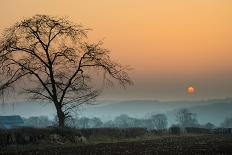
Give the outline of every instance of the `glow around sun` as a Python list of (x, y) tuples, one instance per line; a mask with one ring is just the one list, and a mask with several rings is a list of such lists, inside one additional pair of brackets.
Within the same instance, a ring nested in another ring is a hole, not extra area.
[(187, 89), (187, 91), (190, 95), (191, 94), (195, 93), (195, 88), (193, 86), (189, 86)]

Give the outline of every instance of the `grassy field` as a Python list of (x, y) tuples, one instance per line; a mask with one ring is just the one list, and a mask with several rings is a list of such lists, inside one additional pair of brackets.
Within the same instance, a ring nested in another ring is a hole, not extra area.
[(153, 138), (149, 140), (126, 140), (122, 142), (108, 143), (99, 143), (91, 144), (91, 143), (79, 145), (70, 144), (68, 145), (44, 145), (22, 146), (5, 148), (0, 151), (0, 155), (21, 155), (25, 154), (32, 155), (90, 155), (141, 155), (180, 154), (186, 155), (197, 154), (207, 154), (211, 155), (215, 154), (226, 155), (232, 155), (232, 135), (189, 135), (173, 136), (169, 136), (158, 136)]

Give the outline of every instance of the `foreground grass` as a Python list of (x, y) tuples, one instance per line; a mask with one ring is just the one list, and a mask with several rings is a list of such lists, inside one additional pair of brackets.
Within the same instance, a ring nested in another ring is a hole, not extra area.
[(87, 144), (80, 144), (48, 145), (33, 145), (9, 147), (1, 150), (0, 155), (22, 155), (26, 154), (31, 155), (84, 155), (142, 155), (168, 154), (210, 154), (208, 155), (217, 154), (232, 154), (232, 135), (184, 135), (180, 136), (164, 135), (166, 136), (147, 137), (130, 139), (116, 140), (112, 142), (109, 142), (109, 139), (105, 141), (103, 139), (99, 140), (101, 138), (92, 141)]

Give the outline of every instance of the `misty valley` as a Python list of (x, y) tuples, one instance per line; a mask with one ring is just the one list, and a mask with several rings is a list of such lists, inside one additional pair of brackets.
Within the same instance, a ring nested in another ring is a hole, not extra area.
[[(152, 122), (148, 121), (148, 126), (140, 124), (142, 123), (146, 123), (142, 120), (148, 120), (154, 116), (159, 114), (164, 115), (166, 124), (165, 127), (167, 128), (178, 123), (176, 116), (178, 112), (183, 109), (187, 109), (194, 119), (196, 119), (195, 126), (202, 126), (208, 123), (212, 124), (216, 127), (223, 127), (222, 124), (227, 118), (231, 118), (232, 99), (227, 98), (225, 99), (197, 100), (195, 101), (169, 101), (147, 100), (140, 100), (112, 101), (108, 100), (98, 101), (92, 105), (86, 105), (80, 106), (76, 114), (73, 118), (69, 120), (69, 125), (79, 128), (111, 127), (143, 127), (147, 128), (156, 129), (154, 126), (150, 127)], [(54, 107), (48, 103), (43, 103), (20, 102), (16, 103), (15, 102), (2, 105), (0, 111), (2, 115), (20, 115), (24, 121), (24, 126), (37, 127), (44, 127), (51, 126), (57, 123), (55, 111)], [(119, 119), (118, 123), (125, 118), (125, 126), (121, 126), (115, 122)]]

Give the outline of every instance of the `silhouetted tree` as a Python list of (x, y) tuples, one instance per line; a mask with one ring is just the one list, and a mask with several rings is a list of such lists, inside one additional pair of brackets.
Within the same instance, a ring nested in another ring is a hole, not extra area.
[(176, 115), (177, 122), (178, 122), (181, 127), (194, 127), (198, 126), (198, 122), (196, 118), (196, 114), (192, 113), (189, 109), (184, 108), (184, 109), (179, 110), (177, 114)]
[(29, 94), (32, 99), (46, 100), (49, 101), (55, 105), (57, 112), (59, 126), (64, 127), (66, 118), (70, 117), (72, 112), (80, 105), (86, 103), (90, 103), (98, 96), (100, 91), (92, 87), (90, 80), (94, 77), (95, 73), (99, 71), (104, 74), (103, 78), (111, 83), (111, 79), (115, 79), (124, 87), (132, 83), (126, 71), (126, 69), (119, 64), (112, 61), (109, 55), (109, 50), (102, 48), (102, 43), (88, 43), (86, 40), (88, 29), (83, 28), (81, 25), (77, 25), (63, 18), (58, 18), (45, 15), (37, 15), (30, 18), (26, 19), (19, 22), (4, 31), (0, 44), (0, 69), (1, 79), (0, 90), (4, 90), (13, 88), (22, 81), (27, 82), (23, 86), (23, 91)]

